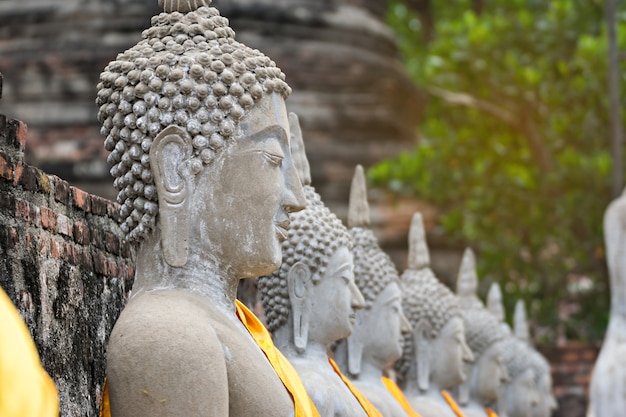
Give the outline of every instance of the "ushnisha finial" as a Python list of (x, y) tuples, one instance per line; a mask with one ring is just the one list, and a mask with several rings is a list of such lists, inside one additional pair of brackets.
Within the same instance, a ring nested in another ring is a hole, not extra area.
[(516, 337), (526, 343), (530, 343), (530, 335), (525, 304), (523, 300), (518, 300), (515, 305), (514, 318), (514, 333)]
[(408, 269), (419, 270), (430, 266), (430, 259), (428, 247), (427, 247), (425, 230), (423, 220), (421, 213), (417, 212), (413, 215), (409, 232), (409, 244)]
[(290, 145), (295, 168), (300, 179), (302, 185), (311, 185), (311, 180), (310, 165), (307, 157), (303, 138), (298, 116), (294, 112), (289, 112), (290, 141)]
[(470, 248), (466, 248), (462, 260), (457, 280), (457, 288), (456, 293), (461, 298), (473, 298), (477, 296), (478, 279), (477, 278), (475, 256), (473, 250)]
[(488, 292), (487, 299), (487, 309), (497, 318), (499, 322), (503, 323), (505, 320), (505, 315), (504, 311), (503, 302), (502, 292), (499, 283), (493, 282), (490, 287)]
[(164, 11), (168, 13), (174, 12), (187, 13), (196, 10), (201, 7), (206, 6), (210, 6), (212, 0), (158, 0), (158, 4)]
[(367, 199), (367, 193), (365, 176), (363, 168), (361, 165), (356, 165), (355, 172), (352, 180), (349, 201), (348, 224), (348, 228), (369, 226), (370, 222), (370, 218), (369, 207)]

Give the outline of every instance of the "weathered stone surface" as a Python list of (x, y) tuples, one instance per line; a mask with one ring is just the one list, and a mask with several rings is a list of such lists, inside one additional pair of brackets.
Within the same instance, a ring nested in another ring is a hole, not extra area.
[[(22, 151), (26, 136), (25, 125), (0, 114), (0, 151), (5, 165), (0, 185), (0, 284), (19, 309), (35, 341), (44, 366), (53, 379), (59, 390), (61, 417), (97, 416), (105, 364), (105, 348), (111, 328), (122, 307), (134, 273), (133, 252), (127, 252), (125, 257), (93, 247), (88, 238), (89, 230), (105, 232), (121, 245), (121, 233), (114, 218), (105, 215), (91, 215), (66, 198), (60, 200), (54, 197), (66, 193), (69, 187), (66, 182), (22, 163)], [(102, 258), (115, 267), (108, 270), (94, 268), (92, 258)], [(27, 173), (16, 183), (13, 173), (20, 172)]]

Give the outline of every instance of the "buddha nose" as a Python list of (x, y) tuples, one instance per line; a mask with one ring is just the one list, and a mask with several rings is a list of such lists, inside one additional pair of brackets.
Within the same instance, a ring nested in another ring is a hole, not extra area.
[(404, 314), (402, 310), (400, 313), (400, 319), (401, 325), (400, 329), (402, 334), (410, 334), (412, 331), (412, 327), (410, 323)]
[(303, 189), (292, 160), (290, 158), (288, 165), (285, 170), (285, 188), (282, 197), (282, 207), (289, 213), (298, 212), (305, 208), (306, 202)]
[(351, 281), (350, 286), (351, 293), (352, 297), (352, 302), (351, 306), (354, 310), (358, 310), (363, 309), (365, 305), (365, 301), (363, 296), (354, 281)]
[(502, 385), (507, 383), (510, 381), (510, 377), (507, 368), (504, 364), (502, 360), (499, 361), (500, 367), (500, 381)]
[(471, 350), (467, 344), (464, 338), (463, 337), (462, 346), (463, 351), (462, 356), (462, 358), (464, 362), (468, 363), (472, 363), (474, 362), (474, 358), (473, 354)]

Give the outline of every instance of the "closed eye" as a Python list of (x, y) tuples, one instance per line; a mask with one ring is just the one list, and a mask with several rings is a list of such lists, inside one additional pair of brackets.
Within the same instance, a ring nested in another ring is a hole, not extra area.
[(264, 157), (273, 165), (277, 167), (280, 167), (284, 158), (281, 156), (273, 154), (266, 152), (262, 152)]

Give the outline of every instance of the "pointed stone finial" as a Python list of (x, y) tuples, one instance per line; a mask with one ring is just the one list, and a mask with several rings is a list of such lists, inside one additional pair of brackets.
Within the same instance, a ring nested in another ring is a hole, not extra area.
[(490, 312), (497, 318), (499, 322), (503, 323), (505, 320), (505, 315), (503, 303), (503, 299), (501, 289), (499, 283), (495, 282), (490, 285), (487, 297), (487, 307)]
[(290, 145), (294, 164), (302, 185), (310, 185), (311, 183), (310, 165), (306, 154), (304, 142), (298, 116), (294, 113), (290, 111), (289, 116), (290, 138)]
[(367, 192), (365, 176), (363, 167), (357, 164), (351, 185), (349, 202), (348, 223), (348, 228), (359, 227), (364, 227), (370, 225), (370, 218), (369, 207), (367, 199)]
[(514, 318), (514, 335), (519, 339), (527, 343), (530, 343), (530, 335), (525, 304), (523, 300), (518, 300), (515, 305)]
[(456, 292), (459, 297), (464, 298), (473, 298), (477, 296), (478, 279), (477, 278), (475, 256), (473, 250), (470, 248), (466, 248), (462, 260), (457, 280), (457, 285)]
[(430, 264), (430, 259), (428, 247), (427, 247), (425, 231), (421, 213), (417, 212), (413, 216), (410, 227), (408, 243), (409, 243), (408, 265), (408, 269), (415, 270), (419, 270), (428, 267)]
[(187, 13), (195, 10), (201, 7), (206, 6), (210, 6), (212, 0), (158, 0), (158, 4), (165, 12), (169, 13), (174, 12)]

